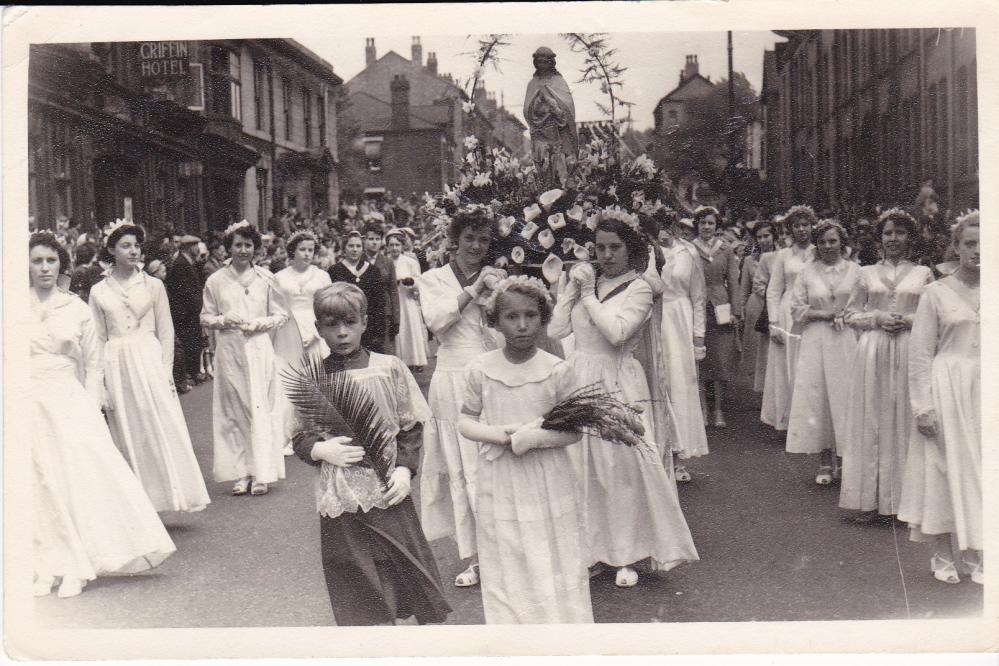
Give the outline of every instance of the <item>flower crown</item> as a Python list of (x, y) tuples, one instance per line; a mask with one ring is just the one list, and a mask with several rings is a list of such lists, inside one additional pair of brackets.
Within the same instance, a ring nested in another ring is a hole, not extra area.
[(223, 236), (229, 236), (243, 229), (248, 229), (253, 228), (251, 224), (248, 220), (244, 219), (239, 222), (234, 223), (229, 225), (225, 230)]
[(966, 225), (971, 222), (980, 222), (980, 213), (979, 209), (970, 209), (958, 215), (956, 219), (956, 224), (964, 224)]
[(599, 213), (602, 220), (617, 220), (622, 222), (636, 232), (640, 230), (639, 217), (616, 205), (602, 208)]
[(308, 229), (301, 229), (291, 234), (287, 241), (286, 245), (291, 245), (302, 241), (303, 240), (310, 240), (318, 244), (318, 239), (315, 233)]
[(128, 226), (134, 226), (132, 222), (130, 222), (126, 219), (119, 218), (107, 226), (103, 231), (103, 240), (106, 242), (111, 235), (113, 233), (120, 228)]
[(551, 306), (553, 302), (551, 296), (544, 282), (537, 278), (531, 277), (524, 275), (514, 275), (502, 279), (496, 283), (484, 304), (484, 307), (487, 312), (495, 312), (496, 304), (499, 296), (514, 286), (517, 285), (527, 288), (533, 292), (537, 292)]
[(881, 223), (893, 217), (900, 217), (905, 218), (914, 223), (915, 221), (913, 217), (907, 212), (899, 207), (892, 207), (880, 213), (877, 219), (877, 223)]
[(721, 216), (717, 208), (713, 206), (707, 205), (699, 205), (693, 210), (693, 215), (697, 215), (700, 213), (705, 212), (717, 216)]
[(796, 215), (804, 215), (814, 221), (817, 217), (813, 208), (808, 205), (802, 205), (798, 204), (791, 207), (784, 215), (784, 219), (788, 219), (793, 217)]

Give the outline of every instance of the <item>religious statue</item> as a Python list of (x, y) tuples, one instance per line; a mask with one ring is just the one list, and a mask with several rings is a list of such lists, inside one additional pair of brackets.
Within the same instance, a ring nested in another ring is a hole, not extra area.
[(540, 47), (533, 53), (533, 61), (536, 71), (527, 88), (524, 106), (524, 113), (530, 132), (532, 147), (532, 155), (541, 172), (554, 171), (561, 183), (565, 185), (571, 161), (575, 159), (578, 151), (578, 139), (573, 98), (567, 82), (556, 69), (556, 54), (548, 47)]

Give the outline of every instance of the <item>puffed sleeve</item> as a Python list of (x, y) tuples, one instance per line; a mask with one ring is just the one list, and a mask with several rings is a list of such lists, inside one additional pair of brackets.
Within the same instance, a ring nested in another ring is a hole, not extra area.
[(768, 311), (771, 322), (777, 322), (780, 309), (780, 303), (785, 287), (784, 256), (783, 250), (776, 252), (773, 260), (772, 271), (766, 289), (766, 298)]
[(656, 249), (654, 245), (649, 245), (649, 259), (647, 267), (642, 276), (652, 289), (654, 297), (662, 294), (665, 289), (665, 284), (657, 269), (656, 254)]
[(435, 336), (440, 337), (461, 318), (461, 312), (458, 307), (458, 299), (460, 292), (456, 293), (441, 280), (438, 271), (434, 270), (424, 274), (416, 279), (421, 296), (420, 301), (421, 308), (426, 325)]
[(568, 278), (567, 273), (563, 272), (559, 277), (556, 301), (547, 330), (548, 337), (556, 340), (566, 337), (572, 333), (571, 316), (571, 311), (577, 300), (576, 289)]
[(103, 346), (107, 341), (109, 337), (109, 329), (105, 317), (105, 313), (101, 305), (101, 292), (104, 287), (97, 287), (102, 283), (98, 283), (91, 291), (89, 302), (89, 306), (91, 314), (91, 322), (97, 341)]
[(732, 310), (732, 314), (741, 318), (742, 312), (742, 303), (739, 292), (739, 262), (738, 257), (733, 250), (726, 250), (727, 257), (726, 278), (728, 295)]
[(747, 257), (743, 264), (739, 285), (740, 289), (739, 297), (740, 307), (744, 310), (747, 302), (752, 292), (752, 285), (754, 274), (758, 269), (759, 263), (754, 257)]
[(167, 377), (172, 376), (174, 359), (174, 352), (175, 332), (169, 305), (168, 297), (164, 285), (158, 278), (147, 276), (146, 280), (151, 286), (155, 322), (156, 336), (159, 341), (162, 352), (162, 361), (167, 371)]
[(693, 314), (693, 336), (703, 338), (705, 334), (706, 322), (706, 286), (703, 268), (703, 263), (699, 258), (688, 253), (691, 270), (690, 275), (689, 296), (691, 301)]
[(215, 278), (221, 274), (215, 272), (206, 282), (203, 292), (203, 303), (200, 318), (201, 323), (204, 327), (212, 329), (223, 329), (223, 317), (220, 311), (220, 304), (216, 293), (218, 282)]
[(920, 299), (915, 316), (909, 341), (908, 371), (910, 402), (914, 418), (934, 412), (931, 387), (931, 368), (937, 349), (939, 323), (937, 297), (936, 289), (927, 289)]
[(624, 293), (603, 303), (598, 300), (595, 295), (589, 292), (582, 296), (582, 302), (595, 325), (608, 342), (614, 346), (623, 345), (650, 318), (653, 298), (651, 287), (642, 280), (635, 280), (628, 287)]
[(103, 401), (104, 389), (104, 376), (103, 359), (104, 341), (100, 339), (97, 333), (95, 320), (86, 304), (80, 301), (78, 308), (80, 315), (80, 333), (79, 344), (81, 352), (81, 360), (84, 372), (84, 386), (97, 405), (101, 405)]
[(805, 323), (805, 317), (812, 308), (809, 302), (807, 285), (808, 279), (808, 267), (806, 267), (798, 276), (792, 289), (791, 304), (791, 313), (795, 322), (801, 323)]
[(400, 430), (407, 430), (420, 423), (426, 422), (432, 418), (432, 413), (414, 377), (403, 361), (397, 357), (390, 356), (392, 364), (391, 371), (395, 393), (396, 408)]
[(878, 327), (876, 322), (879, 311), (869, 308), (870, 292), (868, 281), (869, 271), (862, 271), (855, 283), (845, 309), (844, 320), (847, 325), (858, 330), (872, 330)]
[(480, 417), (483, 408), (482, 389), (482, 379), (483, 373), (476, 363), (472, 363), (465, 372), (465, 388), (463, 394), (462, 407), (461, 412), (465, 415), (475, 417)]

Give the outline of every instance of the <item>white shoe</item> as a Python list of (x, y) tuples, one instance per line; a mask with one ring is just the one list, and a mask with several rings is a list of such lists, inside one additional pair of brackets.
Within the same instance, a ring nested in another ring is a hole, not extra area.
[(638, 582), (638, 576), (637, 571), (630, 567), (622, 567), (618, 569), (615, 582), (616, 586), (623, 588), (630, 588), (636, 586)]
[(455, 586), (460, 587), (471, 587), (479, 584), (480, 580), (479, 571), (479, 564), (477, 563), (471, 565), (464, 571), (458, 574), (455, 580)]
[(43, 597), (49, 595), (55, 582), (54, 577), (40, 577), (35, 580), (32, 588), (34, 597)]
[(76, 596), (81, 593), (85, 582), (78, 579), (67, 577), (63, 577), (62, 581), (59, 587), (57, 594), (58, 598), (67, 598)]
[(691, 475), (684, 465), (680, 464), (676, 464), (674, 467), (674, 473), (676, 482), (687, 482), (691, 481)]
[(293, 456), (295, 453), (292, 444), (289, 443), (285, 445), (283, 451), (283, 455), (287, 457), (288, 456)]

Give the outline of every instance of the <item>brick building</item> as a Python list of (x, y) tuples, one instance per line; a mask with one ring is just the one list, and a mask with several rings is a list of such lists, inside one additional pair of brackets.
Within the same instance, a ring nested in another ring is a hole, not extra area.
[(696, 99), (702, 99), (710, 95), (714, 88), (714, 84), (706, 77), (699, 73), (699, 66), (697, 55), (687, 55), (684, 68), (680, 71), (678, 85), (658, 102), (654, 110), (654, 132), (659, 133), (666, 131), (670, 128), (683, 124), (687, 116), (687, 105), (689, 101)]
[(971, 29), (933, 29), (777, 31), (788, 40), (765, 54), (763, 94), (765, 121), (764, 167), (774, 206), (783, 207), (804, 202), (820, 207), (847, 209), (884, 204), (911, 205), (923, 182), (932, 180), (944, 207), (954, 210), (978, 205), (978, 135), (975, 31)]
[(295, 208), (307, 215), (337, 207), (335, 88), (342, 83), (329, 64), (292, 39), (175, 42), (119, 42), (31, 45), (29, 76), (29, 211), (40, 228), (52, 227), (62, 215), (91, 228), (125, 216), (155, 232), (170, 227), (200, 233), (245, 217), (261, 227), (282, 209)]
[(378, 58), (374, 38), (368, 38), (365, 45), (366, 67), (344, 85), (343, 127), (349, 127), (354, 137), (343, 137), (344, 145), (343, 193), (352, 198), (442, 191), (444, 184), (455, 181), (456, 165), (464, 158), (463, 138), (472, 134), (487, 146), (504, 145), (516, 153), (523, 153), (525, 126), (504, 108), (482, 86), (474, 92), (475, 107), (471, 115), (462, 110), (469, 97), (451, 77), (438, 72), (436, 54), (431, 52), (424, 65), (420, 37), (413, 37), (410, 59), (391, 51)]

